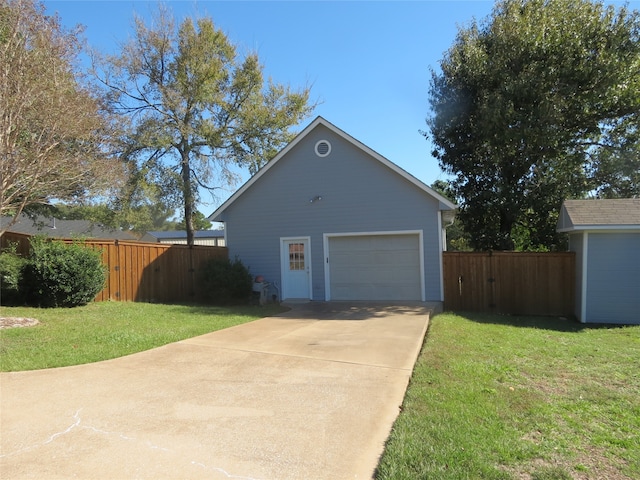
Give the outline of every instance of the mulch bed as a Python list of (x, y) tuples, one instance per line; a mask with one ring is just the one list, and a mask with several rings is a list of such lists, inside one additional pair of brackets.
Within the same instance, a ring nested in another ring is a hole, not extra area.
[(0, 329), (8, 328), (21, 327), (28, 327), (37, 325), (40, 322), (36, 319), (23, 317), (0, 317)]

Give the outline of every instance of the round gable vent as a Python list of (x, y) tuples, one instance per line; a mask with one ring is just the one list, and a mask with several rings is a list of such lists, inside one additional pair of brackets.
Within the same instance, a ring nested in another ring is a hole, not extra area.
[(325, 157), (329, 155), (331, 151), (331, 144), (326, 140), (321, 140), (317, 142), (315, 146), (315, 150), (316, 154), (320, 157)]

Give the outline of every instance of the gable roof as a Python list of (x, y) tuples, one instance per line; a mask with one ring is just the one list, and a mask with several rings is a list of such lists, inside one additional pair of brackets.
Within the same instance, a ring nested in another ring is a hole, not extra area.
[[(34, 220), (23, 214), (19, 217), (17, 222), (9, 227), (7, 231), (29, 235), (44, 235), (48, 237), (62, 239), (69, 239), (78, 237), (95, 239), (110, 240), (114, 239), (123, 240), (138, 240), (135, 236), (129, 232), (104, 226), (87, 220), (63, 220), (50, 217), (38, 216)], [(0, 222), (5, 225), (9, 223), (12, 219), (11, 217), (0, 217)]]
[(566, 232), (592, 230), (633, 229), (640, 229), (640, 198), (636, 199), (603, 199), (581, 200), (567, 200), (563, 202), (558, 221), (557, 232)]
[(323, 118), (323, 117), (319, 116), (304, 129), (285, 147), (270, 161), (264, 166), (208, 217), (209, 221), (218, 221), (217, 218), (239, 197), (256, 182), (295, 146), (299, 143), (312, 131), (318, 126), (322, 125), (343, 139), (362, 150), (397, 174), (401, 176), (419, 188), (439, 201), (440, 205), (439, 210), (454, 210), (458, 207), (452, 202), (400, 167), (387, 159)]

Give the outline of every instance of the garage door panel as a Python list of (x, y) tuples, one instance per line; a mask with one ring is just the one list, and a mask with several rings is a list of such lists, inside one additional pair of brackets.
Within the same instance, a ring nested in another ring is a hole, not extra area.
[(335, 300), (421, 300), (421, 292), (419, 238), (418, 234), (404, 234), (402, 235), (383, 235), (332, 237), (329, 240), (329, 262), (331, 298)]

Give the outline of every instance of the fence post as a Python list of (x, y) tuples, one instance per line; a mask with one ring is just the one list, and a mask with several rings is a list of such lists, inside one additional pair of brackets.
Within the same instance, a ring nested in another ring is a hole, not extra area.
[(492, 313), (497, 307), (496, 302), (496, 280), (495, 272), (498, 270), (494, 264), (497, 258), (493, 255), (493, 251), (489, 249), (488, 254), (488, 265), (489, 277), (487, 280), (489, 283), (488, 296), (487, 300), (488, 306)]

